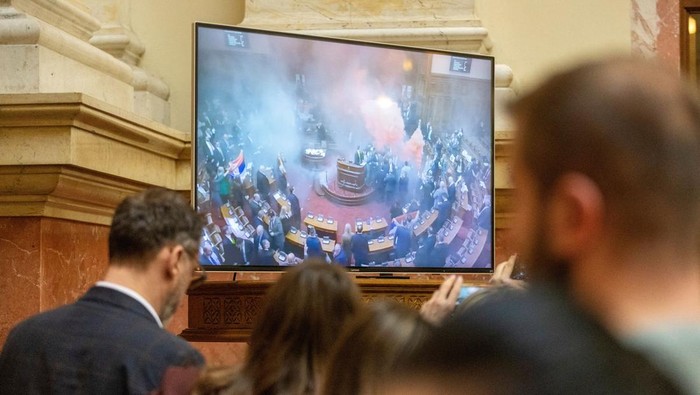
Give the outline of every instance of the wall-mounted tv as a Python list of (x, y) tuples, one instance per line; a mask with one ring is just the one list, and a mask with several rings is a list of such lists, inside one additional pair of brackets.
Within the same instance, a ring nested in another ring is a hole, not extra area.
[(307, 257), (317, 257), (353, 270), (379, 272), (488, 272), (493, 270), (494, 59), (488, 56), (303, 35), (197, 22), (194, 26), (193, 200), (197, 210), (205, 214), (208, 223), (203, 232), (200, 260), (210, 270), (280, 270)]

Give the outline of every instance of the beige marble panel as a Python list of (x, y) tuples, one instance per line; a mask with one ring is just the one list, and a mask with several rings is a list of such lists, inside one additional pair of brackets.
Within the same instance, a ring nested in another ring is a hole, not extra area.
[(0, 95), (0, 187), (5, 193), (0, 196), (0, 216), (42, 216), (102, 224), (108, 224), (114, 207), (126, 195), (152, 185), (189, 192), (191, 185), (191, 150), (190, 135), (164, 126), (82, 94), (30, 94), (26, 95)]
[(392, 28), (429, 26), (479, 26), (479, 21), (474, 16), (474, 0), (431, 0), (417, 1), (405, 0), (361, 1), (293, 0), (289, 1), (263, 0), (247, 0), (245, 9), (246, 15), (242, 24), (260, 26), (282, 26), (283, 30), (297, 30), (311, 27), (321, 29), (338, 27), (347, 28)]
[(90, 15), (87, 8), (82, 4), (67, 0), (10, 0), (11, 5), (18, 10), (34, 16), (55, 26), (83, 41), (88, 41), (92, 34), (100, 28), (100, 21)]

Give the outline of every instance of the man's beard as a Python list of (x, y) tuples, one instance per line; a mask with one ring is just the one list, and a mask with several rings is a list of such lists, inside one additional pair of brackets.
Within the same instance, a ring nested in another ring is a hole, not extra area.
[(535, 282), (543, 282), (565, 288), (568, 287), (570, 279), (570, 267), (571, 263), (567, 260), (556, 256), (552, 253), (550, 246), (550, 232), (545, 225), (547, 221), (547, 211), (545, 206), (539, 210), (534, 229), (534, 238), (528, 251), (523, 251), (521, 255), (526, 268), (528, 278)]
[(177, 285), (167, 296), (160, 315), (160, 319), (165, 327), (169, 321), (172, 317), (176, 311), (179, 305), (182, 298), (186, 291), (188, 283), (181, 280)]

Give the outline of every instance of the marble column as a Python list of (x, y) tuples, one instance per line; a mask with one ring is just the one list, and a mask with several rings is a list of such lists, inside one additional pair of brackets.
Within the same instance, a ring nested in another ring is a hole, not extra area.
[(632, 0), (631, 29), (631, 49), (633, 54), (647, 58), (655, 58), (675, 68), (680, 69), (679, 10), (679, 0)]

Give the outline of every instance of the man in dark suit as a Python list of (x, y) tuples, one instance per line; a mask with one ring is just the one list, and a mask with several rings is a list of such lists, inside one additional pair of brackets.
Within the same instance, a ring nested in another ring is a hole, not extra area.
[(257, 180), (257, 184), (258, 192), (263, 200), (267, 200), (270, 190), (270, 181), (267, 176), (263, 173), (261, 168), (259, 168), (256, 174)]
[(444, 241), (444, 237), (441, 235), (436, 235), (436, 243), (432, 250), (431, 255), (429, 259), (428, 266), (433, 267), (442, 267), (445, 265), (446, 261), (449, 251), (449, 247)]
[(291, 212), (291, 226), (293, 226), (297, 229), (300, 229), (301, 215), (300, 203), (298, 197), (294, 193), (294, 187), (290, 185), (289, 190), (289, 194), (286, 196), (290, 204)]
[(261, 199), (260, 194), (256, 193), (255, 193), (249, 201), (251, 212), (254, 219), (257, 216), (259, 211), (261, 210), (262, 206), (263, 203)]
[(272, 248), (278, 250), (283, 250), (285, 241), (285, 235), (281, 220), (279, 216), (273, 211), (275, 210), (270, 210), (270, 214), (269, 233), (273, 242), (272, 244)]
[(259, 253), (258, 262), (259, 265), (268, 266), (272, 266), (276, 265), (276, 261), (274, 259), (273, 252), (270, 248), (270, 240), (262, 240), (262, 248)]
[(351, 249), (355, 264), (355, 266), (360, 266), (369, 262), (369, 247), (367, 235), (363, 234), (363, 227), (362, 223), (357, 225), (356, 233), (352, 236), (351, 241)]
[(210, 265), (219, 266), (222, 264), (222, 260), (221, 255), (217, 249), (208, 241), (204, 241), (202, 248), (202, 253), (199, 258), (199, 262), (203, 265)]
[(430, 266), (432, 259), (431, 257), (436, 243), (436, 236), (434, 231), (432, 227), (429, 227), (427, 236), (425, 237), (416, 254), (415, 262), (416, 266)]
[(456, 198), (456, 187), (453, 176), (448, 177), (447, 195), (447, 199), (450, 203), (451, 204), (455, 202)]
[(0, 355), (0, 392), (9, 394), (70, 393), (111, 394), (143, 394), (160, 391), (174, 375), (183, 380), (180, 387), (185, 393), (192, 386), (204, 361), (200, 353), (185, 341), (163, 329), (163, 323), (171, 318), (191, 282), (204, 278), (196, 270), (200, 235), (204, 222), (178, 193), (161, 189), (152, 189), (126, 199), (116, 208), (109, 235), (109, 265), (103, 281), (97, 283), (75, 303), (36, 315), (18, 324), (10, 333)]
[(253, 256), (253, 262), (258, 264), (260, 253), (263, 248), (262, 243), (263, 240), (270, 240), (270, 236), (264, 229), (262, 225), (258, 225), (253, 236), (253, 246), (252, 250)]
[(359, 165), (365, 164), (364, 163), (365, 159), (365, 155), (363, 151), (361, 149), (359, 145), (354, 155), (354, 164)]
[(401, 258), (405, 257), (410, 250), (411, 242), (411, 233), (410, 229), (403, 223), (400, 224), (395, 221), (396, 225), (394, 232), (395, 237), (394, 246), (395, 250), (396, 258)]
[(222, 243), (223, 249), (224, 260), (227, 265), (234, 264), (238, 265), (244, 263), (243, 254), (230, 226), (224, 226), (224, 235)]

